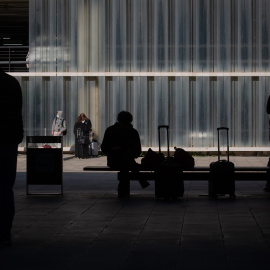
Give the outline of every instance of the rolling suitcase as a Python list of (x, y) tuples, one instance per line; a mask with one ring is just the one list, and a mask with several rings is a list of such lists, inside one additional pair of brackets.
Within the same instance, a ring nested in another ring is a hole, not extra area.
[(170, 157), (169, 148), (169, 126), (158, 126), (159, 142), (159, 152), (161, 155), (161, 146), (160, 133), (162, 128), (165, 128), (167, 132), (167, 153), (168, 151), (167, 157), (158, 167), (155, 172), (155, 194), (156, 198), (164, 198), (168, 199), (170, 198), (175, 199), (179, 197), (183, 197), (184, 191), (183, 172), (181, 166), (180, 166), (174, 162), (174, 158)]
[[(218, 134), (218, 161), (210, 163), (210, 175), (208, 185), (208, 195), (215, 198), (220, 195), (224, 195), (229, 194), (230, 198), (235, 198), (235, 186), (234, 167), (234, 163), (230, 162), (229, 159), (229, 141), (228, 132), (229, 128), (225, 127), (219, 127), (221, 128), (217, 128)], [(221, 160), (220, 157), (220, 130), (226, 130), (227, 138), (227, 160)]]
[(98, 142), (94, 139), (91, 143), (90, 141), (89, 148), (89, 156), (96, 157), (98, 156)]

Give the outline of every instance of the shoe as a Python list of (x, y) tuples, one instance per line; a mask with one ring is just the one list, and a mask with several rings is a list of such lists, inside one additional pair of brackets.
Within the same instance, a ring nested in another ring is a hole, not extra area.
[(128, 198), (131, 196), (129, 194), (121, 191), (118, 191), (118, 198)]
[(150, 183), (148, 181), (144, 180), (140, 180), (140, 184), (143, 189), (148, 188), (146, 187), (150, 186)]
[(0, 249), (3, 248), (7, 247), (12, 245), (11, 237), (9, 236), (7, 237), (3, 236), (0, 240)]
[(120, 188), (118, 188), (117, 192), (118, 190), (118, 198), (129, 198), (130, 196), (129, 192), (124, 190)]

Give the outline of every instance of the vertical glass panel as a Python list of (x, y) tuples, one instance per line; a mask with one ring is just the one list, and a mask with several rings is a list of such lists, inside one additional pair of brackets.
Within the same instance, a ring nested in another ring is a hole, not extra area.
[(141, 138), (141, 142), (143, 146), (150, 147), (151, 145), (149, 142), (149, 138), (153, 134), (149, 133), (149, 121), (151, 120), (149, 114), (150, 116), (151, 107), (150, 100), (148, 100), (149, 92), (148, 88), (149, 82), (147, 77), (134, 77), (134, 95), (135, 95), (134, 99), (134, 103), (136, 111), (136, 118), (134, 122), (134, 126), (137, 127)]
[(96, 125), (97, 130), (96, 133), (97, 136), (99, 141), (102, 141), (105, 130), (108, 125), (107, 111), (108, 109), (106, 99), (106, 84), (107, 86), (106, 78), (104, 77), (98, 77), (97, 80), (98, 80), (97, 84), (98, 90), (98, 101), (97, 103), (98, 105), (96, 109), (98, 117), (98, 125)]
[(72, 1), (76, 3), (76, 5), (72, 6), (73, 13), (71, 15), (71, 19), (76, 21), (73, 30), (73, 23), (71, 24), (72, 38), (72, 50), (75, 54), (73, 59), (72, 57), (71, 71), (78, 71), (82, 72), (87, 71), (89, 56), (88, 49), (90, 46), (88, 39), (88, 37), (91, 33), (90, 32), (90, 25), (88, 25), (88, 19), (90, 15), (87, 8), (90, 1), (85, 2), (84, 0)]
[(97, 32), (98, 38), (97, 36), (98, 44), (98, 50), (97, 54), (98, 58), (98, 66), (91, 71), (100, 71), (100, 72), (104, 71), (108, 71), (107, 66), (107, 62), (106, 62), (108, 50), (108, 33), (107, 35), (108, 30), (104, 30), (107, 29), (108, 14), (108, 7), (104, 4), (108, 2), (105, 0), (97, 0), (98, 2), (98, 21), (97, 19), (98, 25), (98, 34)]
[(122, 57), (121, 44), (120, 20), (120, 15), (119, 0), (114, 0), (116, 1), (110, 2), (109, 9), (108, 25), (109, 37), (109, 71), (113, 72), (114, 71), (119, 71), (120, 65), (120, 61)]
[(153, 42), (152, 59), (153, 63), (152, 64), (152, 71), (168, 71), (168, 1), (160, 0), (155, 0), (151, 3), (153, 4), (152, 17), (153, 28), (152, 31)]
[(211, 57), (210, 52), (210, 35), (211, 31), (210, 26), (210, 15), (211, 15), (209, 7), (210, 7), (210, 0), (202, 0), (198, 1), (193, 1), (193, 18), (194, 22), (193, 37), (193, 57), (194, 61), (193, 66), (193, 71), (197, 71), (201, 72), (206, 71), (210, 71), (210, 61)]
[(98, 134), (98, 115), (96, 110), (97, 108), (96, 104), (98, 100), (97, 81), (98, 80), (94, 77), (86, 77), (85, 80), (84, 102), (84, 107), (85, 107), (84, 111), (87, 116), (91, 121), (92, 125), (92, 129), (93, 133)]
[(191, 10), (191, 1), (181, 0), (175, 2), (175, 23), (174, 21), (175, 26), (174, 30), (175, 30), (172, 34), (175, 38), (175, 47), (174, 45), (175, 51), (175, 71), (184, 71), (191, 72), (191, 60), (192, 62), (191, 53), (191, 47), (192, 49), (191, 39), (192, 33), (190, 16), (192, 15)]
[(84, 50), (82, 49), (83, 45), (79, 46), (79, 49), (78, 46), (78, 39), (81, 38), (80, 42), (83, 42), (84, 38), (84, 14), (82, 11), (79, 18), (83, 18), (79, 20), (78, 7), (81, 2), (81, 0), (75, 1), (70, 0), (70, 15), (68, 23), (67, 23), (70, 27), (70, 63), (66, 63), (70, 65), (69, 70), (72, 72), (81, 71), (83, 70), (79, 70), (80, 63), (79, 61), (83, 59), (79, 57), (78, 50), (81, 50), (80, 54), (84, 53)]
[(99, 42), (99, 36), (102, 36), (103, 34), (99, 32), (99, 7), (100, 1), (98, 0), (92, 0), (88, 2), (88, 7), (87, 12), (88, 18), (86, 30), (87, 39), (87, 43), (90, 46), (86, 46), (87, 53), (88, 57), (88, 69), (84, 71), (98, 71), (99, 69), (99, 52), (104, 44)]
[(238, 3), (237, 24), (238, 31), (237, 36), (237, 70), (235, 71), (252, 71), (252, 26), (250, 18), (251, 18), (251, 0), (240, 0), (236, 2)]
[(257, 45), (258, 51), (257, 53), (258, 57), (258, 62), (259, 67), (257, 71), (265, 71), (269, 70), (270, 61), (270, 17), (269, 19), (270, 2), (267, 0), (264, 0), (256, 2), (258, 6), (258, 16), (257, 14), (258, 27), (256, 33), (258, 38), (257, 39), (258, 47)]
[(37, 35), (36, 32), (36, 17), (37, 13), (36, 8), (36, 4), (35, 0), (29, 0), (29, 72), (34, 72), (36, 68), (35, 69), (36, 57), (35, 53), (36, 47), (36, 43), (35, 45)]
[(215, 19), (213, 27), (216, 32), (216, 36), (213, 42), (213, 48), (216, 53), (216, 57), (214, 60), (214, 71), (218, 71), (231, 72), (231, 31), (232, 27), (231, 22), (231, 16), (232, 14), (230, 1), (218, 0), (214, 2), (216, 2), (216, 14)]

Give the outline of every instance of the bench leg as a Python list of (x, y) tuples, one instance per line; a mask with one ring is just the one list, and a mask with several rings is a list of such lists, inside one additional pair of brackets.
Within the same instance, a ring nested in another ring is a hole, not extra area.
[(119, 184), (118, 185), (118, 197), (121, 198), (126, 198), (130, 196), (130, 183), (129, 172), (119, 172), (118, 175)]
[(267, 172), (267, 180), (265, 188), (262, 190), (269, 192), (270, 192), (270, 173), (268, 170)]

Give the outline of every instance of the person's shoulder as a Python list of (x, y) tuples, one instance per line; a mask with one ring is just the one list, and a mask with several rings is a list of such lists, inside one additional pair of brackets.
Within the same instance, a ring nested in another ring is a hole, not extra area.
[(135, 134), (139, 134), (138, 130), (133, 127), (132, 126), (132, 130)]
[(19, 83), (17, 79), (13, 76), (7, 73), (1, 73), (1, 80), (4, 80), (11, 83), (18, 84), (19, 86)]
[(119, 125), (116, 123), (106, 128), (105, 132), (109, 133), (107, 132), (113, 132), (119, 129)]

